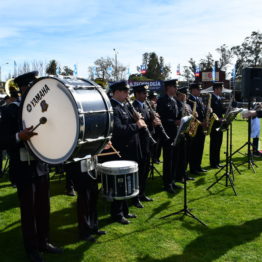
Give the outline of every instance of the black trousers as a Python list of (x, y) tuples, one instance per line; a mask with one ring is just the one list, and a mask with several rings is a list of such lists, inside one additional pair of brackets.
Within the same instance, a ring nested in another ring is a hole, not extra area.
[(20, 203), (21, 219), (21, 224), (24, 243), (26, 251), (37, 250), (43, 248), (48, 241), (49, 223), (50, 210), (49, 193), (49, 176), (47, 175), (33, 177), (31, 183), (27, 182), (27, 183), (20, 182), (22, 181), (17, 182), (17, 187), (18, 195)]
[(173, 139), (168, 140), (170, 141), (164, 141), (163, 144), (163, 181), (164, 187), (166, 187), (171, 184), (175, 178), (175, 161), (176, 163), (175, 156), (175, 147), (172, 147), (171, 144), (173, 141)]
[(175, 167), (175, 181), (180, 181), (186, 176), (187, 158), (187, 141), (185, 135), (181, 135), (178, 143), (175, 147), (174, 151)]
[(215, 125), (213, 125), (212, 130), (210, 134), (210, 151), (209, 155), (210, 159), (210, 164), (211, 166), (215, 166), (219, 164), (220, 162), (220, 151), (223, 139), (223, 133), (222, 131), (218, 131), (214, 130), (216, 129)]
[(127, 217), (127, 216), (129, 212), (127, 200), (113, 200), (112, 204), (111, 205), (111, 216), (113, 220), (117, 220), (122, 218), (123, 217)]
[(201, 165), (204, 148), (205, 139), (205, 135), (204, 135), (202, 126), (199, 126), (195, 137), (191, 138), (190, 146), (189, 151), (189, 163), (190, 169), (191, 171), (195, 171), (200, 168), (201, 168)]
[(150, 153), (147, 153), (146, 155), (145, 153), (142, 159), (139, 163), (139, 196), (144, 196), (145, 194), (147, 180), (150, 169)]
[[(93, 233), (95, 233), (98, 229), (97, 203), (98, 195), (98, 187), (97, 180), (92, 178), (86, 173), (79, 173), (74, 175), (74, 181), (77, 193), (77, 214), (79, 234), (80, 237), (84, 237), (88, 236)], [(91, 175), (95, 175), (92, 172), (91, 170)]]

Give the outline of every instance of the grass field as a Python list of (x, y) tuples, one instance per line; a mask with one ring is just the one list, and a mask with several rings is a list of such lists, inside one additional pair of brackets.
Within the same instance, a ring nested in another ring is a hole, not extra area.
[[(130, 208), (131, 212), (137, 214), (138, 218), (133, 220), (130, 225), (125, 226), (112, 222), (109, 215), (109, 203), (100, 198), (98, 206), (100, 223), (100, 228), (107, 231), (107, 235), (100, 237), (96, 243), (92, 244), (78, 241), (76, 218), (76, 197), (71, 197), (64, 195), (64, 177), (61, 182), (57, 176), (51, 179), (51, 223), (50, 238), (55, 244), (64, 248), (65, 252), (61, 255), (44, 255), (46, 261), (76, 262), (85, 261), (166, 261), (192, 262), (231, 261), (241, 262), (253, 261), (262, 261), (262, 204), (262, 158), (256, 158), (256, 174), (245, 164), (239, 167), (241, 174), (235, 173), (235, 189), (239, 195), (235, 196), (231, 187), (225, 187), (225, 180), (213, 187), (210, 191), (205, 190), (215, 179), (214, 175), (217, 170), (211, 170), (206, 174), (196, 177), (197, 180), (188, 182), (188, 206), (192, 209), (192, 213), (209, 226), (205, 227), (190, 217), (172, 216), (162, 220), (160, 217), (179, 210), (183, 207), (183, 190), (174, 196), (162, 191), (162, 177), (156, 176), (148, 181), (148, 195), (153, 198), (155, 202), (145, 203), (145, 209)], [(23, 248), (20, 227), (20, 218), (16, 191), (11, 185), (5, 178), (0, 180), (0, 262), (27, 261)], [(233, 151), (244, 144), (247, 139), (247, 122), (239, 120), (233, 123)], [(209, 162), (209, 139), (207, 137), (202, 167), (208, 168)], [(242, 154), (236, 154), (233, 159), (235, 164), (241, 163), (245, 158)], [(225, 159), (222, 148), (221, 153), (221, 159)], [(162, 165), (155, 165), (161, 171)], [(225, 147), (225, 134), (223, 145)], [(246, 153), (246, 148), (241, 152)]]

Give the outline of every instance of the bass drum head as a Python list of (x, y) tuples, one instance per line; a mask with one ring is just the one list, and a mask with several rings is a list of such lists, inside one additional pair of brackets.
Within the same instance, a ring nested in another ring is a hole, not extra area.
[(40, 118), (45, 117), (47, 120), (45, 124), (39, 125), (35, 131), (39, 134), (32, 137), (27, 143), (34, 155), (39, 159), (50, 164), (57, 164), (65, 162), (70, 157), (77, 145), (79, 133), (79, 121), (77, 107), (76, 103), (72, 95), (62, 82), (57, 79), (49, 77), (41, 78), (26, 92), (22, 105), (22, 124), (23, 128), (33, 126), (35, 127), (39, 122)]

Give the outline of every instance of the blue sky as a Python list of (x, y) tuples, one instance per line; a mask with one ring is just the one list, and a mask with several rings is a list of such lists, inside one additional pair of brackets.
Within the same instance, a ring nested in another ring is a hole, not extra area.
[(262, 0), (223, 0), (217, 1), (195, 0), (161, 0), (127, 0), (123, 1), (117, 0), (108, 1), (100, 0), (52, 0), (39, 1), (25, 0), (0, 0), (0, 65), (2, 69), (2, 80), (6, 77), (8, 73), (13, 73), (13, 60), (20, 64), (26, 61), (40, 60), (47, 62), (52, 59), (56, 59), (62, 66), (67, 65), (73, 68), (74, 63), (78, 65), (79, 75), (88, 76), (87, 69), (97, 58), (110, 56), (114, 56), (113, 48), (117, 49), (119, 62), (130, 68), (131, 73), (136, 72), (136, 66), (141, 64), (142, 54), (153, 51), (165, 58), (166, 63), (171, 65), (174, 77), (177, 64), (186, 65), (190, 57), (197, 60), (204, 57), (209, 51), (216, 56), (215, 49), (223, 44), (230, 46), (241, 44), (245, 37), (253, 31), (262, 30)]

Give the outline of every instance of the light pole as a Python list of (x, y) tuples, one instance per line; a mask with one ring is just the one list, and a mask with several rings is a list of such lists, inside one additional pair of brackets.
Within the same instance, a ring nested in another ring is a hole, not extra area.
[(1, 70), (3, 65), (9, 64), (9, 62), (7, 62), (0, 65), (0, 82), (2, 82), (2, 75), (1, 77), (2, 71)]
[(118, 81), (118, 75), (117, 60), (117, 55), (118, 53), (114, 47), (113, 51), (115, 52), (115, 80)]

